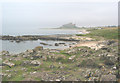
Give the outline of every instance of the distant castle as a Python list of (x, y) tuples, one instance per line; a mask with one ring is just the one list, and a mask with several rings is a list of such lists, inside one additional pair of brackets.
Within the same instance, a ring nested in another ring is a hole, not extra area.
[(75, 24), (71, 23), (67, 23), (69, 24), (65, 24), (60, 27), (61, 28), (78, 28)]

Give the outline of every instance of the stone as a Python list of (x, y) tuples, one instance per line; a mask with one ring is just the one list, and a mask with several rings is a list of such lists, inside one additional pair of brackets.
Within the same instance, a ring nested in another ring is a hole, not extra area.
[(26, 54), (22, 56), (24, 57), (22, 58), (27, 58), (31, 56)]
[(10, 74), (9, 73), (7, 77), (10, 78), (13, 76)]
[(59, 46), (59, 44), (57, 43), (55, 43), (55, 46)]
[(38, 58), (42, 58), (44, 57), (40, 54), (37, 54), (32, 57), (36, 59)]
[(109, 57), (113, 57), (115, 55), (112, 55), (108, 54), (107, 56)]
[(34, 51), (38, 51), (43, 50), (43, 47), (41, 46), (37, 46), (34, 50)]
[(118, 68), (115, 66), (114, 65), (113, 70), (116, 70)]
[(97, 77), (91, 77), (87, 80), (90, 81), (98, 81), (100, 79)]
[(70, 57), (69, 56), (69, 60), (73, 60), (76, 56), (75, 55)]
[(109, 48), (105, 47), (100, 48), (103, 50), (107, 50)]
[(60, 79), (56, 79), (56, 81), (62, 81)]
[(32, 65), (37, 66), (41, 65), (41, 62), (37, 61), (38, 60), (33, 60), (31, 63)]
[(40, 44), (45, 45), (49, 45), (46, 43), (41, 42)]
[(91, 76), (91, 72), (89, 72), (86, 76), (85, 74), (85, 78), (90, 78)]
[(20, 40), (17, 40), (14, 42), (19, 43), (20, 43)]
[(12, 39), (10, 42), (14, 42)]
[(7, 55), (5, 56), (9, 55), (9, 52), (8, 51), (2, 51), (2, 55)]
[(110, 45), (116, 42), (112, 40), (110, 41), (109, 42), (108, 40), (107, 45)]
[(32, 60), (35, 58), (31, 57), (29, 58)]
[(48, 68), (52, 69), (56, 67), (54, 65), (49, 65), (51, 66)]
[(34, 53), (34, 50), (30, 49), (31, 50), (27, 50), (28, 53)]
[(64, 43), (58, 43), (61, 44), (66, 44)]
[(22, 64), (22, 66), (29, 65), (30, 65), (30, 61), (26, 60), (28, 61), (24, 61)]
[(114, 60), (106, 59), (104, 62), (106, 65), (111, 66), (115, 64), (113, 61)]
[(11, 62), (6, 61), (2, 63), (4, 64), (2, 65), (6, 65), (10, 67), (10, 68), (15, 66), (15, 64)]
[(92, 68), (96, 68), (94, 67), (98, 68), (99, 67), (97, 63), (92, 59), (86, 59), (88, 60), (83, 60), (80, 65), (81, 67), (85, 67), (90, 68), (88, 67)]

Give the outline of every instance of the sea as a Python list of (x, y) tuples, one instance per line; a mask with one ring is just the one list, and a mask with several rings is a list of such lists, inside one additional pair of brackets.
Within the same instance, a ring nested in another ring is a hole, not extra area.
[[(0, 52), (3, 51), (9, 51), (11, 53), (15, 54), (23, 52), (29, 49), (33, 49), (38, 46), (43, 46), (44, 49), (63, 49), (67, 48), (74, 43), (75, 43), (77, 42), (69, 41), (59, 41), (45, 40), (41, 40), (27, 41), (23, 41), (18, 43), (9, 41), (7, 40), (0, 40)], [(30, 35), (54, 35), (67, 34), (65, 35), (70, 34), (79, 34), (81, 33), (80, 30), (68, 29), (40, 29), (36, 30), (33, 30), (29, 31), (31, 30), (25, 31), (17, 31), (9, 32), (9, 31), (5, 33), (1, 34), (4, 35), (10, 35), (15, 36)], [(63, 45), (55, 46), (55, 43), (64, 43), (67, 45)], [(45, 43), (49, 45), (44, 45), (39, 43)]]

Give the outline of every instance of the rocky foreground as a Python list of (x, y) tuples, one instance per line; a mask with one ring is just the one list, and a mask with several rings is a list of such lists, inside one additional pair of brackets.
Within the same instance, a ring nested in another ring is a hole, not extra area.
[(92, 46), (77, 45), (72, 47), (68, 49), (62, 50), (43, 49), (43, 47), (39, 46), (31, 50), (28, 50), (24, 52), (17, 54), (10, 54), (9, 52), (5, 51), (1, 52), (0, 55), (0, 57), (1, 55), (3, 60), (1, 65), (3, 72), (2, 70), (3, 81), (117, 81), (118, 79), (118, 41), (110, 40), (105, 40), (105, 41), (97, 43), (96, 45), (97, 49), (92, 47)]

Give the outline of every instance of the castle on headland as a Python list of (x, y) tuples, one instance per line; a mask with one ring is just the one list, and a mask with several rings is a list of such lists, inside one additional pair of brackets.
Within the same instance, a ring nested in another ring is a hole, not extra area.
[(65, 24), (60, 27), (61, 28), (78, 28), (75, 24), (71, 23), (67, 23), (69, 24)]

